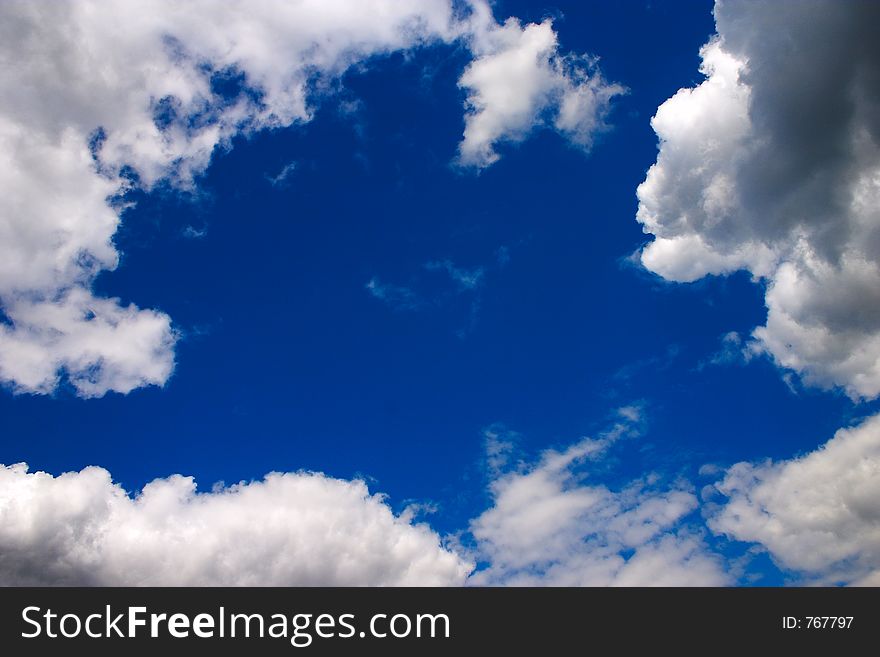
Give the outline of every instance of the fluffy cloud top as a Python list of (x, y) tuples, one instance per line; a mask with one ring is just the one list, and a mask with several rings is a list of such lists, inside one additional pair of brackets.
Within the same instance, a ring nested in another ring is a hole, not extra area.
[(459, 150), (459, 161), (466, 166), (485, 167), (500, 159), (494, 147), (499, 141), (521, 141), (535, 126), (549, 121), (554, 128), (585, 149), (590, 148), (594, 134), (601, 129), (612, 98), (624, 92), (622, 86), (606, 83), (595, 69), (595, 62), (582, 57), (563, 56), (558, 53), (557, 36), (549, 20), (523, 27), (517, 19), (511, 17), (501, 26), (485, 20), (470, 41), (476, 58), (464, 72), (458, 84), (468, 91), (465, 135)]
[(169, 376), (173, 367), (172, 351), (175, 336), (168, 330), (168, 317), (156, 311), (138, 309), (132, 305), (122, 306), (118, 299), (98, 299), (81, 287), (74, 287), (49, 300), (27, 300), (13, 297), (5, 309), (15, 322), (15, 329), (0, 328), (0, 380), (14, 381), (17, 388), (34, 392), (50, 392), (58, 384), (60, 368), (64, 368), (68, 380), (80, 395), (86, 397), (100, 396), (109, 390), (125, 393), (147, 384), (161, 385)]
[[(314, 473), (271, 473), (262, 480), (198, 493), (193, 478), (177, 475), (151, 482), (133, 497), (113, 481), (108, 471), (94, 466), (55, 477), (43, 472), (30, 473), (26, 465), (0, 466), (0, 585), (462, 585), (720, 585), (729, 582), (718, 558), (708, 552), (698, 530), (682, 521), (698, 504), (686, 482), (663, 488), (652, 474), (618, 489), (587, 481), (584, 466), (596, 463), (619, 438), (637, 434), (638, 409), (624, 408), (617, 424), (597, 439), (583, 439), (563, 451), (547, 450), (536, 463), (510, 466), (511, 448), (498, 433), (487, 432), (487, 461), (491, 474), (492, 506), (471, 522), (470, 532), (477, 545), (472, 555), (448, 548), (426, 524), (413, 524), (410, 512), (395, 516), (381, 495), (370, 494), (363, 480), (345, 481)], [(485, 565), (474, 574), (472, 558)]]
[[(731, 569), (704, 543), (704, 530), (692, 514), (700, 505), (689, 482), (679, 480), (666, 485), (651, 472), (619, 487), (598, 482), (602, 462), (618, 440), (637, 436), (640, 421), (637, 409), (625, 408), (617, 424), (598, 438), (585, 438), (561, 450), (546, 450), (535, 463), (515, 459), (513, 447), (500, 430), (487, 431), (487, 457), (492, 505), (470, 522), (471, 552), (450, 549), (426, 524), (413, 524), (409, 513), (394, 515), (380, 494), (371, 495), (363, 481), (344, 481), (313, 473), (271, 473), (262, 480), (198, 493), (192, 478), (176, 475), (153, 481), (133, 497), (112, 481), (109, 472), (96, 466), (54, 477), (42, 472), (30, 473), (25, 465), (0, 466), (0, 585), (483, 585), (646, 586), (726, 585), (732, 582)], [(779, 462), (739, 463), (725, 470), (723, 478), (704, 492), (703, 514), (713, 533), (765, 547), (779, 565), (807, 583), (880, 584), (880, 518), (876, 503), (880, 490), (880, 414), (855, 427), (840, 430), (825, 446), (805, 456)], [(700, 474), (715, 476), (711, 467)]]
[[(598, 76), (586, 77), (577, 67), (564, 67), (550, 23), (523, 26), (514, 20), (499, 26), (484, 0), (473, 0), (461, 14), (453, 11), (453, 0), (232, 0), (228, 2), (152, 0), (124, 3), (78, 0), (57, 4), (12, 0), (0, 4), (0, 85), (9, 90), (0, 101), (0, 380), (23, 392), (49, 392), (66, 375), (82, 396), (94, 396), (167, 381), (173, 368), (175, 335), (169, 315), (93, 296), (90, 286), (98, 272), (116, 267), (120, 258), (113, 241), (122, 210), (109, 200), (135, 185), (148, 190), (160, 181), (186, 188), (208, 165), (214, 150), (229, 146), (233, 135), (309, 121), (311, 96), (352, 65), (372, 57), (429, 44), (463, 41), (477, 58), (463, 78), (473, 82), (472, 106), (462, 152), (490, 153), (494, 141), (522, 136), (551, 102), (560, 103), (556, 128), (577, 142), (587, 144), (610, 94)], [(507, 67), (508, 58), (533, 59), (533, 66)]]
[(754, 331), (754, 349), (770, 354), (780, 366), (800, 373), (807, 382), (823, 386), (841, 385), (853, 397), (880, 396), (880, 133), (880, 50), (874, 28), (880, 21), (880, 7), (875, 3), (812, 0), (797, 3), (719, 2), (715, 6), (717, 36), (702, 49), (704, 82), (693, 89), (682, 89), (660, 107), (651, 122), (660, 140), (660, 153), (639, 190), (638, 220), (655, 239), (642, 252), (643, 265), (671, 281), (692, 281), (707, 275), (744, 270), (767, 282), (767, 322)]
[(684, 526), (682, 519), (697, 507), (697, 499), (685, 485), (660, 488), (652, 475), (616, 490), (598, 483), (590, 484), (584, 466), (602, 457), (617, 438), (634, 432), (633, 420), (623, 416), (620, 423), (602, 438), (581, 440), (563, 451), (547, 450), (537, 463), (506, 469), (505, 448), (494, 433), (489, 435), (489, 463), (495, 474), (489, 488), (495, 504), (471, 522), (471, 532), (477, 543), (477, 558), (489, 565), (471, 576), (471, 583), (495, 585), (624, 586), (647, 586), (724, 585), (728, 580), (717, 559), (709, 554), (698, 534)]
[(412, 525), (405, 517), (395, 516), (380, 495), (371, 495), (363, 481), (344, 481), (313, 473), (272, 473), (259, 482), (243, 483), (208, 493), (197, 493), (192, 478), (177, 475), (151, 482), (133, 499), (102, 468), (92, 467), (54, 477), (43, 472), (29, 473), (24, 464), (0, 468), (0, 585), (411, 585), (430, 586), (462, 584), (472, 566), (440, 545), (439, 537), (425, 525)]
[(739, 463), (729, 469), (717, 489), (728, 498), (710, 519), (709, 524), (713, 530), (739, 540), (762, 543), (783, 567), (799, 572), (822, 583), (860, 583), (878, 585), (880, 579), (880, 416), (873, 416), (854, 428), (842, 429), (823, 447), (802, 457), (776, 463)]

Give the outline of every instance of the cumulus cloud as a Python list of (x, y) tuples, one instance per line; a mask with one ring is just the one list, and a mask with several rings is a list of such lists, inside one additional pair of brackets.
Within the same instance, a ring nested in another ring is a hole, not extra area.
[[(160, 182), (183, 188), (192, 186), (217, 148), (226, 148), (237, 134), (307, 122), (313, 113), (313, 97), (352, 65), (372, 57), (434, 43), (465, 42), (479, 58), (493, 57), (521, 34), (541, 33), (543, 39), (557, 40), (550, 25), (497, 24), (484, 0), (474, 0), (464, 12), (454, 11), (452, 0), (306, 0), (233, 0), (229, 2), (149, 0), (126, 4), (79, 0), (58, 5), (12, 0), (0, 4), (0, 85), (16, 91), (0, 98), (0, 300), (2, 328), (0, 379), (18, 391), (49, 392), (67, 375), (82, 394), (97, 395), (165, 382), (172, 371), (175, 334), (168, 314), (95, 297), (90, 290), (98, 272), (116, 267), (120, 257), (113, 241), (123, 207), (113, 201), (133, 187), (148, 190)], [(565, 99), (558, 121), (561, 132), (584, 144), (592, 130), (590, 85), (598, 84), (598, 77), (581, 80), (556, 64), (537, 73), (551, 76)], [(521, 80), (516, 72), (503, 72), (495, 83), (491, 71), (479, 76), (495, 93), (517, 98)], [(520, 136), (527, 125), (496, 120), (488, 138), (493, 142), (515, 129)], [(484, 108), (491, 114), (498, 111), (495, 95)], [(479, 141), (471, 130), (465, 138), (468, 148)], [(528, 90), (526, 104), (543, 104)], [(46, 324), (35, 323), (40, 317), (55, 318)]]
[(854, 398), (880, 395), (880, 129), (880, 50), (872, 27), (880, 21), (880, 5), (814, 0), (798, 3), (718, 2), (715, 8), (717, 34), (701, 51), (705, 81), (693, 89), (683, 89), (661, 105), (651, 123), (661, 142), (657, 159), (639, 189), (638, 220), (654, 238), (640, 254), (644, 266), (669, 280), (687, 282), (709, 275), (745, 270), (766, 282), (767, 322), (754, 331), (752, 351), (768, 353), (780, 366), (799, 373), (810, 385), (841, 386)]
[(33, 392), (49, 392), (57, 385), (60, 371), (64, 371), (69, 381), (83, 398), (99, 396), (110, 390), (126, 393), (137, 387), (151, 384), (160, 385), (167, 379), (173, 368), (173, 334), (169, 332), (167, 316), (154, 311), (137, 309), (133, 305), (123, 306), (118, 299), (96, 298), (82, 288), (74, 287), (51, 301), (13, 298), (7, 307), (7, 313), (15, 320), (15, 327), (0, 326), (0, 379), (13, 382), (17, 389)]
[(521, 141), (536, 125), (549, 124), (585, 150), (590, 148), (595, 133), (601, 130), (612, 98), (625, 90), (619, 85), (607, 83), (595, 67), (595, 60), (558, 53), (558, 40), (550, 20), (524, 26), (514, 17), (499, 26), (489, 15), (478, 12), (473, 23), (480, 26), (471, 38), (471, 46), (475, 56), (462, 75), (458, 84), (468, 92), (465, 133), (459, 151), (459, 162), (465, 166), (486, 167), (500, 159), (494, 147), (501, 141)]
[(487, 435), (493, 506), (471, 522), (470, 531), (476, 541), (476, 559), (486, 564), (471, 577), (470, 583), (494, 585), (633, 586), (723, 585), (729, 581), (717, 558), (708, 552), (697, 529), (689, 528), (682, 520), (697, 507), (697, 499), (685, 482), (663, 487), (656, 476), (650, 475), (618, 488), (590, 482), (590, 470), (618, 439), (638, 433), (639, 419), (638, 410), (630, 407), (620, 414), (620, 421), (600, 438), (586, 438), (562, 450), (546, 450), (535, 464), (521, 462), (510, 468), (511, 459), (506, 456), (511, 444), (495, 426)]
[(761, 543), (781, 566), (822, 584), (842, 583), (867, 584), (880, 582), (880, 508), (877, 503), (880, 498), (880, 415), (875, 415), (857, 426), (840, 430), (822, 447), (802, 457), (779, 462), (739, 463), (731, 467), (715, 488), (728, 499), (711, 514), (708, 523), (713, 530), (738, 540)]
[(177, 3), (166, 0), (148, 0), (124, 5), (80, 0), (58, 6), (14, 0), (0, 7), (0, 51), (3, 88), (17, 90), (0, 100), (0, 297), (6, 320), (0, 336), (0, 377), (19, 391), (48, 392), (66, 375), (81, 394), (97, 396), (109, 391), (126, 392), (141, 385), (165, 383), (173, 368), (174, 332), (167, 314), (94, 297), (89, 289), (97, 272), (116, 267), (119, 257), (112, 240), (119, 223), (119, 209), (107, 201), (134, 185), (149, 189), (161, 180), (186, 188), (209, 163), (212, 153), (239, 133), (309, 120), (308, 89), (315, 77), (337, 75), (355, 61), (429, 41), (453, 38), (450, 6), (445, 0), (287, 3), (279, 0)]
[(396, 516), (381, 494), (371, 494), (363, 480), (342, 480), (311, 472), (271, 473), (262, 480), (215, 487), (209, 492), (198, 492), (193, 478), (177, 475), (154, 480), (132, 495), (112, 480), (109, 471), (95, 466), (57, 476), (29, 470), (25, 463), (0, 467), (0, 585), (465, 585), (724, 585), (730, 581), (719, 558), (707, 550), (700, 527), (687, 519), (699, 504), (690, 485), (680, 480), (665, 486), (654, 473), (617, 487), (592, 480), (604, 469), (602, 460), (619, 440), (637, 437), (644, 422), (639, 406), (621, 407), (616, 422), (597, 438), (585, 438), (562, 450), (547, 450), (532, 464), (516, 456), (517, 435), (496, 425), (486, 431), (487, 467), (493, 504), (470, 522), (467, 545), (454, 538), (443, 539), (427, 525), (412, 520), (420, 505), (412, 505)]
[(433, 586), (462, 584), (473, 566), (441, 545), (439, 537), (425, 525), (411, 523), (407, 517), (394, 515), (381, 495), (370, 494), (364, 481), (339, 480), (315, 473), (271, 473), (261, 480), (198, 494), (193, 478), (176, 475), (151, 482), (133, 498), (111, 480), (110, 472), (94, 466), (55, 477), (42, 472), (30, 473), (25, 465), (0, 466), (0, 585), (421, 585)]

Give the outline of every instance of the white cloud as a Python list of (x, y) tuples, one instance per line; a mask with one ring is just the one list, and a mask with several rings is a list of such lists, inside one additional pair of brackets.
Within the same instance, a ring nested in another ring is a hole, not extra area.
[(0, 324), (0, 379), (14, 382), (19, 390), (31, 392), (50, 392), (57, 384), (60, 371), (65, 371), (69, 381), (82, 397), (102, 396), (108, 389), (126, 393), (137, 387), (151, 384), (161, 385), (172, 372), (174, 335), (169, 330), (167, 316), (148, 310), (140, 310), (131, 305), (123, 306), (118, 299), (96, 298), (82, 288), (74, 287), (55, 299), (35, 301), (15, 297), (7, 307), (7, 311), (16, 321), (14, 330)]
[(648, 476), (615, 490), (599, 483), (590, 483), (590, 463), (595, 464), (618, 438), (636, 434), (641, 415), (631, 406), (621, 412), (618, 425), (598, 439), (583, 439), (562, 451), (546, 450), (537, 463), (504, 469), (509, 462), (502, 453), (510, 446), (496, 426), (487, 435), (492, 478), (490, 489), (494, 505), (471, 522), (470, 531), (476, 541), (476, 559), (488, 564), (469, 579), (472, 584), (591, 586), (622, 585), (721, 585), (729, 582), (717, 559), (708, 552), (698, 533), (685, 525), (682, 520), (697, 507), (698, 501), (685, 483), (661, 488), (655, 476)]
[[(277, 0), (179, 3), (157, 0), (126, 4), (79, 1), (55, 5), (12, 0), (0, 6), (0, 54), (4, 61), (0, 82), (15, 94), (4, 94), (0, 106), (0, 302), (8, 320), (0, 337), (0, 377), (18, 391), (49, 392), (66, 373), (81, 394), (96, 396), (149, 384), (162, 385), (172, 373), (175, 336), (168, 315), (93, 297), (89, 289), (97, 272), (117, 266), (118, 254), (112, 240), (119, 222), (118, 211), (106, 200), (130, 186), (122, 170), (133, 171), (145, 190), (164, 179), (184, 188), (208, 165), (213, 151), (237, 133), (309, 120), (308, 91), (312, 77), (337, 75), (354, 61), (429, 41), (453, 38), (450, 7), (446, 0), (288, 3)], [(212, 76), (241, 74), (248, 93), (220, 95), (212, 89)]]
[(472, 24), (479, 25), (471, 39), (471, 47), (475, 56), (462, 75), (459, 85), (468, 91), (465, 133), (459, 151), (459, 162), (466, 166), (485, 167), (500, 159), (494, 147), (501, 141), (519, 142), (536, 126), (549, 122), (556, 129), (582, 148), (589, 149), (595, 133), (604, 127), (603, 121), (612, 98), (625, 90), (618, 85), (606, 83), (595, 68), (595, 60), (559, 55), (557, 36), (550, 21), (523, 26), (516, 18), (510, 18), (502, 25), (496, 25), (493, 18), (478, 14)]
[[(0, 379), (19, 391), (50, 392), (64, 375), (89, 384), (76, 387), (88, 396), (127, 391), (138, 385), (164, 384), (173, 369), (174, 333), (169, 315), (94, 297), (90, 288), (97, 273), (116, 267), (120, 258), (113, 240), (122, 210), (107, 200), (136, 185), (148, 191), (160, 180), (185, 189), (207, 167), (215, 149), (229, 147), (233, 135), (305, 122), (311, 118), (310, 98), (357, 61), (426, 44), (464, 40), (480, 57), (491, 56), (500, 32), (513, 38), (515, 30), (556, 40), (550, 25), (498, 27), (486, 2), (476, 0), (463, 16), (454, 15), (452, 0), (231, 0), (227, 2), (151, 0), (125, 4), (83, 0), (55, 4), (10, 0), (0, 5), (0, 86), (16, 91), (0, 98), (0, 305), (3, 315)], [(589, 137), (589, 100), (571, 100), (599, 78), (582, 81), (565, 76), (558, 67), (551, 73), (569, 98), (559, 119), (561, 130), (580, 142)], [(492, 90), (516, 95), (520, 79), (507, 74)], [(218, 94), (213, 83), (226, 79), (227, 92)], [(37, 324), (39, 317), (54, 317), (53, 323)], [(508, 129), (504, 126), (491, 137), (496, 140)]]
[(763, 351), (812, 385), (844, 387), (852, 397), (876, 397), (880, 392), (880, 108), (877, 80), (880, 69), (880, 53), (872, 26), (880, 20), (880, 5), (813, 0), (804, 3), (716, 2), (716, 36), (702, 50), (704, 82), (693, 89), (682, 89), (660, 107), (651, 122), (660, 140), (659, 156), (639, 189), (638, 219), (654, 239), (640, 255), (644, 266), (670, 280), (685, 282), (744, 269), (766, 282), (767, 323), (754, 331), (752, 352)]
[(779, 564), (819, 583), (867, 583), (880, 582), (880, 416), (876, 414), (856, 427), (839, 430), (829, 442), (805, 456), (775, 463), (739, 463), (728, 469), (724, 478), (715, 488), (728, 498), (709, 518), (708, 523), (712, 530), (738, 540), (761, 543)]
[(6, 585), (457, 585), (463, 583), (472, 565), (441, 546), (439, 537), (424, 524), (411, 525), (409, 518), (394, 515), (381, 495), (371, 495), (363, 481), (345, 481), (314, 473), (273, 473), (256, 482), (243, 483), (206, 493), (196, 493), (193, 479), (177, 475), (153, 481), (132, 499), (102, 468), (92, 467), (54, 477), (43, 472), (29, 473), (25, 465), (0, 466), (0, 583)]
[(689, 484), (680, 481), (664, 486), (654, 473), (615, 488), (593, 481), (611, 447), (619, 440), (638, 436), (643, 420), (640, 406), (619, 408), (617, 421), (596, 439), (583, 439), (563, 450), (546, 450), (534, 464), (513, 457), (518, 436), (496, 425), (486, 431), (487, 461), (493, 505), (470, 522), (471, 549), (451, 537), (445, 541), (427, 525), (413, 522), (414, 516), (433, 506), (414, 503), (395, 516), (382, 494), (371, 494), (362, 480), (346, 481), (311, 472), (272, 473), (261, 479), (199, 493), (193, 478), (176, 475), (154, 480), (133, 496), (111, 480), (110, 472), (95, 466), (57, 476), (29, 471), (25, 464), (0, 467), (0, 584), (5, 585), (516, 585), (722, 585), (730, 582), (719, 557), (708, 551), (698, 526), (686, 519), (699, 504)]

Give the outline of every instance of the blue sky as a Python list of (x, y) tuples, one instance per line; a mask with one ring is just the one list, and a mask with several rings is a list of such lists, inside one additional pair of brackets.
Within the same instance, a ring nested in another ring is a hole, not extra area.
[[(812, 452), (841, 428), (879, 411), (870, 394), (855, 400), (841, 386), (815, 385), (766, 356), (719, 358), (726, 333), (747, 337), (767, 320), (766, 282), (752, 268), (681, 283), (642, 267), (637, 254), (651, 239), (636, 220), (638, 187), (659, 153), (650, 118), (677, 90), (701, 85), (700, 48), (716, 33), (712, 2), (632, 2), (497, 2), (494, 17), (516, 16), (526, 25), (552, 16), (561, 51), (597, 54), (604, 79), (624, 86), (588, 154), (553, 130), (536, 126), (521, 143), (499, 143), (497, 163), (479, 170), (455, 165), (467, 91), (456, 84), (472, 57), (462, 45), (439, 44), (364, 59), (314, 97), (311, 121), (233, 136), (186, 191), (166, 182), (130, 189), (114, 243), (122, 256), (117, 268), (99, 272), (91, 292), (168, 313), (178, 334), (173, 373), (164, 384), (84, 400), (64, 378), (49, 394), (27, 394), (10, 385), (0, 396), (0, 462), (58, 474), (98, 464), (129, 492), (174, 472), (192, 476), (205, 491), (215, 482), (257, 481), (268, 472), (318, 471), (343, 480), (362, 478), (398, 513), (414, 501), (435, 506), (424, 519), (441, 537), (457, 536), (466, 550), (476, 545), (468, 524), (491, 505), (485, 431), (510, 432), (522, 463), (535, 463), (544, 449), (559, 449), (607, 430), (621, 407), (639, 408), (639, 435), (612, 448), (589, 478), (616, 488), (651, 472), (666, 483), (686, 479), (695, 495), (733, 463), (788, 459)], [(723, 560), (733, 582), (767, 584), (799, 581), (799, 571), (766, 551), (707, 530), (698, 508), (683, 521)], [(215, 94), (234, 100), (239, 82), (214, 75)]]

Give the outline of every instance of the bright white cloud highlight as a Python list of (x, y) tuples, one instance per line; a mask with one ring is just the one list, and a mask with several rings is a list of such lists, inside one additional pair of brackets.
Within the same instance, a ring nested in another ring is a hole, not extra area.
[(618, 85), (606, 83), (595, 68), (595, 62), (583, 57), (564, 56), (559, 53), (557, 37), (550, 21), (523, 26), (516, 18), (510, 18), (502, 25), (496, 25), (491, 17), (483, 17), (480, 28), (471, 39), (475, 59), (465, 70), (458, 84), (468, 91), (465, 133), (459, 151), (459, 162), (465, 166), (486, 167), (500, 159), (494, 147), (501, 141), (520, 142), (535, 126), (547, 123), (584, 149), (589, 149), (596, 131), (601, 130), (612, 98), (625, 90)]
[[(109, 391), (126, 392), (141, 385), (163, 385), (172, 372), (175, 335), (169, 315), (94, 297), (90, 288), (97, 273), (117, 267), (119, 255), (113, 241), (122, 210), (108, 200), (135, 185), (148, 190), (161, 181), (185, 189), (207, 167), (216, 148), (228, 148), (234, 135), (306, 122), (312, 115), (311, 97), (355, 63), (400, 50), (463, 39), (483, 64), (500, 55), (503, 64), (466, 75), (488, 89), (479, 102), (487, 127), (474, 132), (470, 115), (463, 149), (490, 152), (492, 143), (514, 133), (520, 138), (547, 102), (535, 89), (554, 89), (561, 105), (556, 127), (578, 143), (587, 143), (604, 107), (599, 77), (580, 78), (579, 68), (563, 69), (550, 23), (522, 26), (514, 20), (498, 26), (484, 0), (476, 0), (459, 16), (450, 0), (231, 0), (226, 2), (154, 0), (120, 3), (85, 0), (57, 3), (10, 0), (0, 5), (0, 85), (9, 90), (0, 100), (0, 381), (20, 392), (49, 393), (66, 375), (82, 395), (99, 396)], [(521, 48), (534, 52), (535, 67), (508, 69), (503, 58)], [(497, 103), (516, 102), (516, 121)], [(225, 81), (226, 92), (217, 92), (217, 80)]]
[(799, 373), (810, 385), (843, 387), (852, 398), (880, 396), (880, 114), (880, 50), (873, 27), (880, 21), (880, 5), (816, 0), (798, 3), (718, 2), (715, 9), (717, 35), (701, 51), (705, 81), (693, 89), (682, 89), (662, 105), (651, 122), (661, 142), (657, 159), (639, 190), (638, 220), (655, 239), (641, 252), (644, 266), (669, 280), (687, 282), (709, 275), (745, 270), (767, 283), (767, 322), (754, 331), (751, 350), (767, 352), (780, 366)]
[(54, 477), (43, 472), (29, 473), (25, 465), (0, 466), (0, 584), (7, 585), (402, 585), (438, 586), (462, 584), (473, 566), (441, 546), (439, 536), (423, 524), (411, 524), (405, 517), (395, 516), (381, 495), (370, 494), (364, 481), (345, 481), (314, 473), (273, 473), (256, 482), (243, 483), (206, 493), (197, 493), (192, 478), (176, 475), (151, 482), (132, 499), (103, 468), (91, 467)]
[(493, 478), (489, 485), (494, 505), (471, 522), (470, 531), (477, 543), (476, 558), (489, 564), (471, 577), (470, 583), (497, 585), (621, 586), (651, 586), (722, 585), (729, 582), (717, 558), (709, 554), (698, 533), (681, 521), (697, 507), (698, 501), (686, 483), (664, 488), (653, 474), (617, 489), (590, 481), (590, 464), (596, 464), (619, 437), (634, 434), (638, 418), (632, 416), (633, 409), (627, 409), (614, 429), (597, 439), (584, 439), (561, 451), (547, 449), (536, 463), (510, 466), (509, 447), (494, 430), (488, 434), (488, 459)]
[(109, 390), (126, 393), (137, 387), (151, 384), (161, 385), (172, 372), (174, 336), (168, 331), (167, 317), (158, 312), (122, 305), (118, 299), (96, 298), (80, 287), (74, 287), (51, 301), (34, 301), (14, 298), (6, 310), (17, 322), (14, 331), (0, 325), (0, 379), (14, 382), (19, 389), (35, 392), (50, 392), (57, 384), (60, 370), (65, 371), (69, 381), (82, 397), (100, 396)]
[(857, 426), (839, 430), (827, 444), (805, 456), (775, 463), (739, 463), (731, 467), (716, 488), (728, 499), (712, 515), (708, 522), (713, 530), (738, 540), (761, 543), (781, 566), (823, 584), (846, 583), (878, 585), (880, 580), (880, 417), (875, 415)]

